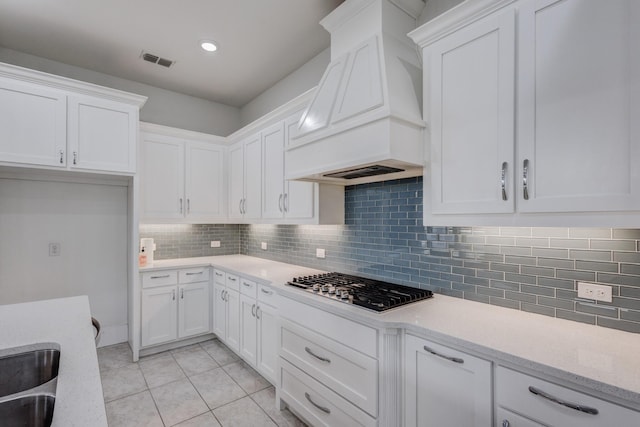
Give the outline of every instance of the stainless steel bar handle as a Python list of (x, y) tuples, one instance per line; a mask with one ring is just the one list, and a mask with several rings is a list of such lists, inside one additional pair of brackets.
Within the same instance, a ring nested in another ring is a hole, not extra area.
[(243, 286), (250, 288), (253, 286), (252, 284), (247, 282), (243, 282)]
[(309, 347), (305, 347), (305, 351), (312, 356), (317, 359), (323, 362), (327, 363), (331, 363), (331, 360), (327, 358), (320, 356), (319, 356), (312, 351)]
[(228, 291), (225, 290), (224, 293), (224, 301), (228, 301)]
[(501, 186), (502, 200), (505, 202), (508, 198), (506, 190), (506, 173), (508, 165), (507, 161), (502, 163), (501, 176)]
[(549, 394), (538, 389), (532, 386), (529, 386), (528, 389), (531, 393), (561, 405), (575, 410), (581, 412), (593, 415), (597, 415), (599, 412), (597, 409), (565, 401)]
[(505, 420), (502, 421), (502, 427), (510, 427), (510, 423), (509, 421), (505, 419)]
[(172, 290), (172, 300), (175, 300), (176, 298), (176, 292), (175, 290), (176, 289)]
[(281, 212), (283, 212), (283, 194), (280, 194), (278, 204), (280, 213)]
[(284, 194), (283, 203), (284, 211), (285, 213), (289, 211), (289, 206), (288, 193), (286, 193)]
[(182, 288), (181, 291), (181, 299), (184, 299), (184, 288)]
[(318, 409), (328, 414), (330, 414), (331, 413), (330, 409), (319, 405), (314, 402), (311, 398), (309, 394), (310, 393), (305, 392), (305, 396), (308, 401), (314, 406)]
[(227, 279), (234, 282), (237, 280), (236, 278), (228, 276)]
[(222, 290), (221, 294), (220, 292), (221, 300), (225, 301), (223, 300), (225, 300), (224, 297), (224, 292), (226, 291)]
[(76, 165), (77, 163), (77, 161), (78, 155), (76, 151), (74, 151), (73, 154), (73, 164)]
[(179, 213), (183, 214), (183, 198), (179, 198)]
[(464, 360), (460, 358), (449, 356), (448, 356), (441, 354), (426, 346), (423, 346), (424, 350), (434, 355), (439, 357), (450, 361), (455, 363), (462, 364), (464, 363)]
[(203, 271), (199, 271), (201, 272), (188, 272), (185, 274), (189, 276), (192, 275), (199, 275), (203, 274)]
[(187, 213), (190, 213), (190, 198), (187, 198)]
[(260, 314), (260, 306), (256, 306), (256, 318), (259, 319), (261, 318), (259, 312)]
[(168, 278), (171, 276), (168, 274), (164, 275), (158, 276), (152, 276), (149, 278), (154, 279)]
[(215, 272), (216, 276), (221, 277), (223, 276), (223, 274), (217, 271)]
[(252, 311), (252, 316), (255, 317), (256, 317), (256, 306), (254, 303), (252, 306), (251, 313)]
[(59, 150), (59, 155), (60, 155), (59, 159), (59, 163), (62, 164), (64, 163), (64, 152), (63, 150)]
[(526, 159), (523, 162), (523, 197), (525, 200), (529, 200), (528, 185), (528, 177), (529, 161), (530, 160)]
[(263, 288), (262, 287), (261, 292), (268, 295), (272, 295), (273, 293), (273, 291), (267, 290)]
[(246, 198), (244, 198), (243, 201), (243, 214), (246, 214)]
[(239, 202), (239, 213), (242, 214), (243, 214), (242, 207), (242, 203), (243, 199), (240, 199)]

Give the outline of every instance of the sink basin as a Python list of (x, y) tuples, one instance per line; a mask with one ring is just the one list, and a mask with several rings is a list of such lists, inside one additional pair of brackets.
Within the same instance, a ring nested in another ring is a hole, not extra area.
[(54, 396), (43, 394), (24, 396), (11, 400), (0, 403), (0, 418), (2, 427), (20, 427), (24, 426), (35, 427), (49, 427), (52, 422), (55, 399)]
[[(57, 377), (59, 368), (60, 352), (58, 349), (49, 348), (45, 349), (38, 349), (0, 357), (0, 388), (0, 397), (17, 393), (34, 388), (51, 380)], [(1, 415), (0, 420), (4, 420)]]

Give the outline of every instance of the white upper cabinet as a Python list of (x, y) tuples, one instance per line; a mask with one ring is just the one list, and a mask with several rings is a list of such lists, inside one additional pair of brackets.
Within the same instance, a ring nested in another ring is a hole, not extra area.
[(640, 50), (636, 47), (640, 36), (640, 3), (635, 0), (610, 0), (605, 2), (574, 0), (525, 1), (519, 9), (518, 80), (518, 106), (519, 188), (518, 205), (521, 212), (616, 211), (640, 210), (640, 79)]
[(425, 104), (425, 116), (431, 131), (425, 176), (425, 225), (618, 226), (635, 226), (640, 205), (640, 146), (640, 50), (633, 48), (640, 37), (640, 3), (632, 0), (614, 0), (605, 2), (572, 0), (523, 0), (519, 2), (488, 0), (483, 2), (466, 2), (432, 20), (413, 32), (411, 36), (423, 49)]
[(62, 92), (6, 78), (0, 78), (0, 161), (18, 163), (60, 167), (66, 167), (66, 95)]
[(144, 97), (5, 64), (0, 64), (0, 163), (15, 166), (26, 166), (126, 174), (135, 174), (137, 165), (136, 160), (138, 130), (138, 110), (146, 102)]
[(242, 220), (259, 219), (261, 215), (262, 185), (262, 150), (261, 135), (257, 133), (233, 145), (229, 150), (230, 161), (229, 166), (229, 218)]
[(205, 136), (210, 142), (197, 141), (195, 137), (206, 138), (200, 134), (156, 125), (144, 124), (145, 131), (142, 135), (140, 171), (141, 192), (141, 219), (145, 222), (161, 221), (195, 223), (209, 223), (226, 219), (225, 167), (224, 163), (226, 147), (212, 142), (224, 139), (211, 136)]
[(284, 216), (284, 200), (285, 196), (284, 185), (284, 153), (285, 135), (283, 122), (279, 122), (274, 125), (266, 129), (262, 132), (263, 154), (263, 177), (262, 218), (280, 218)]
[(508, 213), (514, 210), (513, 190), (514, 164), (514, 113), (515, 17), (513, 9), (487, 18), (461, 30), (433, 44), (425, 53), (430, 59), (431, 117), (431, 208), (434, 213)]
[(136, 169), (136, 148), (138, 129), (138, 108), (107, 100), (103, 100), (92, 97), (74, 95), (68, 97), (69, 131), (69, 147), (72, 167), (80, 169), (126, 172), (134, 173)]

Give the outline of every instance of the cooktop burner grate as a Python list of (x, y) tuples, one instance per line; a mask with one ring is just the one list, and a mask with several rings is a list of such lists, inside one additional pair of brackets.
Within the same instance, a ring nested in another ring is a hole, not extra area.
[(294, 286), (319, 295), (346, 303), (356, 305), (379, 312), (432, 297), (433, 293), (431, 291), (370, 279), (335, 272), (295, 278), (286, 285)]

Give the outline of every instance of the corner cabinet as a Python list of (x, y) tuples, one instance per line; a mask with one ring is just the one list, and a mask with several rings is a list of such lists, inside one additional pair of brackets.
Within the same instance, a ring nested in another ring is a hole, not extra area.
[(222, 138), (145, 123), (143, 129), (141, 147), (140, 177), (141, 185), (141, 221), (146, 222), (167, 222), (206, 223), (226, 219), (225, 165), (226, 147)]
[(589, 2), (578, 0), (489, 0), (481, 2), (467, 2), (435, 18), (409, 34), (423, 50), (424, 71), (424, 114), (431, 131), (424, 182), (425, 208), (424, 224), (433, 225), (621, 226), (638, 225), (634, 218), (640, 210), (640, 170), (633, 166), (640, 161), (640, 52), (632, 47), (640, 35), (640, 4), (632, 0)]
[(120, 174), (135, 174), (137, 165), (136, 153), (137, 149), (139, 108), (145, 103), (146, 97), (126, 93), (6, 64), (0, 64), (0, 163), (12, 166), (41, 167), (57, 169)]
[(431, 426), (462, 426), (489, 427), (493, 425), (492, 400), (492, 375), (491, 362), (470, 355), (411, 335), (405, 335), (405, 422), (406, 427)]

